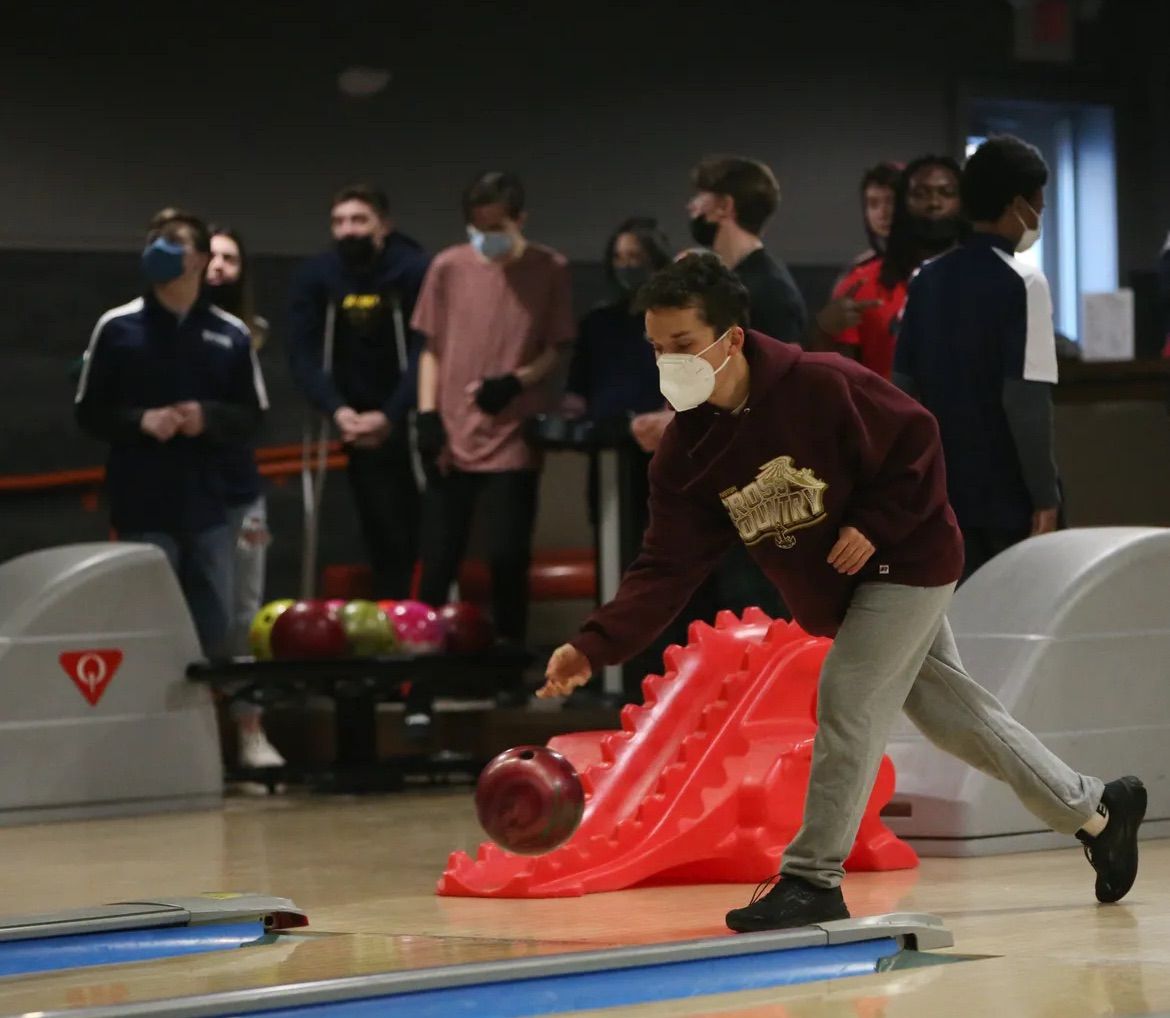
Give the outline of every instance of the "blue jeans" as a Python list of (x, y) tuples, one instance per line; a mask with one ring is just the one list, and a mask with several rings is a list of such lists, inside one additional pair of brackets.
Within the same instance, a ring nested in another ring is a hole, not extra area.
[(227, 512), (229, 525), (237, 537), (234, 549), (234, 571), (229, 644), (230, 654), (243, 656), (249, 653), (249, 630), (253, 619), (262, 605), (263, 601), (268, 542), (266, 500), (261, 495), (257, 500), (228, 508)]
[(121, 541), (151, 544), (160, 548), (166, 556), (178, 579), (196, 628), (205, 657), (212, 658), (225, 656), (232, 609), (234, 562), (237, 532), (227, 523), (193, 534), (173, 534), (165, 532), (133, 532), (119, 534)]

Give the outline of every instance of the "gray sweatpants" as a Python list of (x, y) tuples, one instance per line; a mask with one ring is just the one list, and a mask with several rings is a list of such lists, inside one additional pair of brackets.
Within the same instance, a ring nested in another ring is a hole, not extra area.
[(1054, 831), (1072, 834), (1092, 816), (1102, 796), (1102, 780), (1077, 773), (1043, 746), (1035, 736), (1012, 718), (997, 699), (965, 673), (946, 615), (955, 586), (927, 588), (879, 583), (860, 584), (821, 671), (818, 693), (818, 723), (802, 827), (784, 854), (780, 872), (826, 887), (838, 886), (844, 875), (843, 862), (851, 850), (893, 724), (902, 709), (929, 741), (975, 768), (1010, 785), (1023, 804)]

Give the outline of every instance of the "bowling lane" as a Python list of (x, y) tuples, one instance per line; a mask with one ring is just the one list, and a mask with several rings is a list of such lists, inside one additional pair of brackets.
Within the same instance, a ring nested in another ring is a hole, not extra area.
[[(324, 799), (303, 796), (229, 801), (223, 811), (0, 829), (0, 855), (11, 861), (4, 895), (6, 912), (39, 912), (107, 901), (130, 901), (215, 890), (257, 890), (290, 897), (311, 916), (310, 932), (283, 935), (270, 947), (0, 981), (0, 1015), (127, 1002), (417, 967), (718, 935), (724, 910), (750, 897), (751, 887), (719, 886), (645, 889), (573, 899), (524, 901), (440, 898), (432, 892), (449, 850), (472, 849), (481, 838), (469, 792), (439, 790), (401, 796)], [(954, 932), (958, 953), (1004, 956), (996, 959), (781, 989), (614, 1010), (639, 1017), (711, 1013), (774, 1014), (780, 1003), (791, 1018), (831, 1015), (920, 1018), (955, 1013), (955, 1001), (964, 1001), (964, 1016), (1145, 1014), (1170, 1010), (1170, 910), (1159, 890), (1170, 877), (1170, 842), (1145, 842), (1140, 883), (1121, 906), (1099, 907), (1092, 899), (1092, 872), (1076, 850), (975, 859), (926, 859), (918, 870), (849, 876), (845, 896), (855, 915), (905, 910), (937, 913)]]

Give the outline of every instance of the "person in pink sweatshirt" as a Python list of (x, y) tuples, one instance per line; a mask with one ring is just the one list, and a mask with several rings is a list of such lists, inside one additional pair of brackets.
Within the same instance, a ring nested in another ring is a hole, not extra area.
[(641, 550), (613, 600), (592, 614), (573, 639), (552, 653), (540, 697), (565, 696), (605, 665), (620, 663), (642, 649), (672, 620), (727, 549), (741, 540), (781, 594), (797, 622), (810, 634), (836, 637), (820, 674), (817, 730), (802, 827), (786, 851), (770, 890), (725, 917), (730, 930), (744, 932), (800, 926), (849, 917), (839, 884), (889, 733), (901, 710), (937, 746), (1008, 785), (1045, 825), (1080, 838), (1096, 874), (1096, 897), (1115, 902), (1127, 893), (1137, 876), (1137, 832), (1146, 808), (1146, 789), (1135, 776), (1108, 782), (1076, 772), (1052, 754), (963, 669), (945, 613), (963, 566), (963, 541), (947, 498), (944, 462), (935, 418), (880, 376), (837, 354), (809, 353), (748, 329), (748, 295), (735, 276), (711, 255), (690, 255), (657, 273), (636, 297), (656, 356), (663, 394), (677, 412), (650, 466), (650, 519)]

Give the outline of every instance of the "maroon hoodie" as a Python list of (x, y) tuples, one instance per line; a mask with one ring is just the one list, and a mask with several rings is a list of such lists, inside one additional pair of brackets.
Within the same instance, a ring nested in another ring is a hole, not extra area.
[[(811, 354), (751, 331), (743, 346), (750, 372), (749, 401), (738, 415), (706, 405), (675, 415), (650, 466), (650, 520), (639, 556), (626, 573), (614, 599), (593, 614), (572, 642), (596, 668), (626, 660), (648, 645), (680, 612), (696, 589), (736, 540), (744, 540), (761, 569), (778, 588), (797, 622), (812, 635), (835, 635), (857, 585), (868, 580), (932, 588), (958, 581), (963, 563), (963, 540), (947, 499), (943, 456), (935, 418), (923, 407), (870, 370), (836, 354)], [(826, 561), (842, 527), (853, 526), (875, 544), (876, 552), (856, 577), (840, 574)]]

